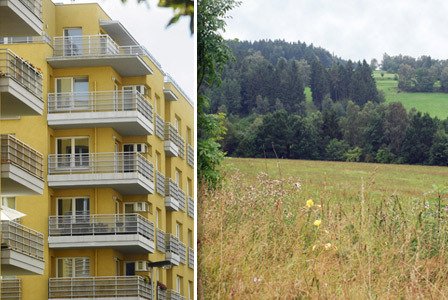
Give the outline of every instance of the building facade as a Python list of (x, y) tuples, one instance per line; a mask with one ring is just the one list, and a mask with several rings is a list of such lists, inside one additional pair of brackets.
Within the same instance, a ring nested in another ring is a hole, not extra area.
[(119, 21), (111, 20), (98, 4), (55, 4), (49, 0), (0, 0), (0, 85), (1, 183), (2, 209), (6, 212), (11, 208), (26, 215), (14, 221), (2, 220), (1, 275), (1, 299), (192, 299), (194, 282), (194, 110), (192, 102), (149, 52), (139, 44)]

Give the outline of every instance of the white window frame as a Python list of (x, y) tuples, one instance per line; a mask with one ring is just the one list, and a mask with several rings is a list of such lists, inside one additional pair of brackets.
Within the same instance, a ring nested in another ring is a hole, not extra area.
[(59, 266), (58, 268), (59, 261), (63, 261), (65, 259), (71, 259), (72, 261), (72, 275), (70, 278), (74, 278), (81, 277), (83, 276), (72, 276), (75, 275), (76, 267), (76, 260), (79, 259), (87, 260), (89, 262), (88, 267), (89, 265), (88, 272), (90, 276), (90, 257), (59, 257), (57, 258), (56, 259), (56, 277), (59, 278)]
[(69, 137), (59, 137), (55, 139), (55, 152), (57, 156), (59, 155), (58, 150), (58, 142), (59, 140), (70, 139), (71, 141), (70, 165), (71, 166), (59, 166), (59, 161), (56, 162), (56, 168), (61, 169), (68, 169), (66, 168), (72, 169), (76, 168), (77, 169), (89, 169), (90, 167), (90, 162), (89, 160), (88, 165), (83, 166), (82, 164), (78, 166), (76, 166), (75, 161), (75, 142), (73, 142), (77, 139), (86, 139), (88, 140), (89, 152), (88, 152), (90, 155), (90, 137), (88, 136), (73, 136)]

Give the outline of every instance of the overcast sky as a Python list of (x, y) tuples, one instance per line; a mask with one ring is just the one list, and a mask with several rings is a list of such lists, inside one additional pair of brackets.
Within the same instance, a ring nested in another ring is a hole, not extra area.
[(54, 2), (73, 3), (88, 3), (97, 2), (112, 19), (119, 20), (140, 44), (144, 45), (160, 63), (165, 71), (171, 75), (193, 101), (196, 101), (193, 97), (195, 91), (194, 78), (194, 68), (196, 64), (194, 60), (194, 47), (195, 37), (190, 34), (189, 23), (189, 17), (181, 18), (179, 22), (167, 28), (166, 25), (174, 14), (170, 8), (161, 8), (157, 7), (158, 1), (152, 0), (148, 0), (149, 8), (143, 3), (138, 5), (136, 0), (129, 0), (124, 4), (119, 0), (77, 0), (73, 2), (65, 0), (61, 1), (53, 0)]
[(288, 41), (300, 41), (322, 47), (342, 58), (355, 60), (377, 58), (380, 63), (384, 52), (392, 55), (405, 54), (417, 57), (423, 55), (429, 55), (434, 58), (448, 59), (448, 1), (441, 0), (291, 0), (275, 1), (271, 0), (242, 0), (241, 5), (230, 13), (232, 19), (228, 20), (225, 37), (249, 40), (268, 39), (284, 39)]

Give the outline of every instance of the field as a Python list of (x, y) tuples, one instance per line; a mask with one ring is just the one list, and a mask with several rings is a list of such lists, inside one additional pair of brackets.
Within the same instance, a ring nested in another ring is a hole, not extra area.
[(448, 192), (441, 187), (448, 186), (448, 167), (436, 167), (330, 162), (250, 159), (229, 159), (224, 166), (225, 180), (222, 189), (215, 192), (201, 191), (199, 199), (199, 283), (200, 299), (276, 299), (321, 298), (358, 299), (425, 298), (442, 299), (448, 297)]
[(384, 92), (385, 96), (386, 102), (400, 102), (408, 109), (415, 108), (419, 111), (429, 113), (432, 117), (436, 116), (442, 119), (448, 118), (448, 94), (440, 93), (416, 93), (398, 92), (397, 86), (399, 81), (394, 80), (394, 74), (386, 73), (381, 77), (381, 71), (375, 71), (374, 76), (376, 80), (378, 89)]

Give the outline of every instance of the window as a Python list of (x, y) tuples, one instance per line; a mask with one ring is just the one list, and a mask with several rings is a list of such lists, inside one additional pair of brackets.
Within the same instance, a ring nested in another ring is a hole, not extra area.
[(86, 197), (78, 197), (74, 198), (57, 198), (57, 216), (86, 216), (90, 215), (90, 199)]
[(181, 295), (182, 293), (182, 284), (183, 278), (181, 276), (177, 275), (176, 278), (176, 292), (180, 293)]
[(181, 121), (180, 116), (179, 118), (176, 114), (175, 117), (175, 122), (174, 126), (177, 131), (179, 134), (180, 136), (181, 134)]
[(2, 197), (2, 205), (12, 209), (16, 209), (16, 201), (15, 197)]
[(160, 172), (162, 168), (161, 161), (162, 163), (161, 154), (161, 153), (157, 151), (156, 150), (155, 163), (156, 170)]
[(87, 257), (68, 257), (66, 258), (57, 258), (56, 277), (90, 277), (90, 259)]
[(89, 107), (89, 84), (88, 77), (65, 77), (61, 78), (56, 78), (55, 81), (56, 99), (55, 97), (56, 103), (52, 105), (58, 109), (85, 109)]
[(125, 262), (125, 275), (128, 276), (134, 276), (135, 274), (135, 262), (131, 261), (133, 262)]
[(154, 101), (155, 108), (156, 115), (157, 114), (160, 116), (162, 114), (161, 109), (161, 102), (160, 98), (156, 93), (155, 96), (155, 103)]
[(187, 196), (192, 197), (193, 197), (193, 183), (191, 179), (189, 178), (187, 178)]
[(82, 28), (65, 28), (64, 31), (63, 47), (64, 51), (64, 56), (70, 56), (83, 55), (83, 47), (82, 32)]
[(187, 134), (186, 138), (187, 140), (187, 144), (191, 145), (193, 144), (192, 141), (192, 132), (191, 128), (187, 127)]
[(180, 240), (182, 240), (182, 224), (178, 222), (176, 222), (176, 233), (175, 233), (177, 238)]
[(193, 245), (193, 231), (190, 229), (188, 229), (188, 247), (193, 248), (194, 248)]
[(162, 228), (162, 213), (160, 209), (158, 208), (156, 208), (156, 220), (155, 224), (157, 228)]
[(192, 281), (188, 281), (188, 299), (194, 299), (194, 285)]
[(78, 137), (76, 138), (60, 138), (56, 139), (56, 143), (57, 165), (58, 168), (71, 167), (89, 167), (89, 137)]
[(176, 184), (180, 187), (182, 187), (182, 172), (178, 169), (176, 167), (175, 172), (175, 180)]

